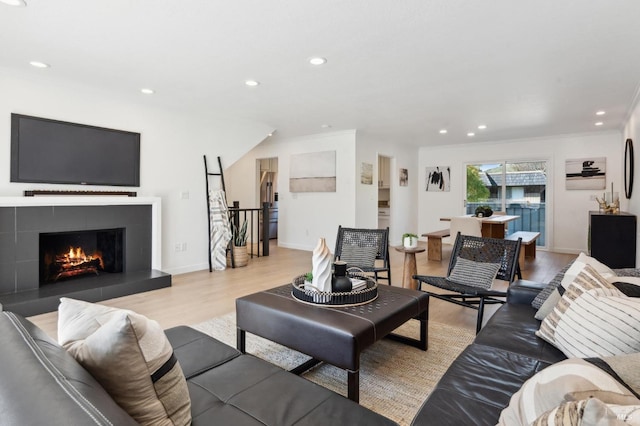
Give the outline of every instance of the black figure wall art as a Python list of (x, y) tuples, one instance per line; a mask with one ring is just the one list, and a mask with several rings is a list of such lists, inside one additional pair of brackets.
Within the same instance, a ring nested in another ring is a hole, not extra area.
[(426, 167), (426, 191), (435, 192), (448, 192), (450, 189), (450, 176), (451, 172), (450, 167), (438, 166), (434, 167)]

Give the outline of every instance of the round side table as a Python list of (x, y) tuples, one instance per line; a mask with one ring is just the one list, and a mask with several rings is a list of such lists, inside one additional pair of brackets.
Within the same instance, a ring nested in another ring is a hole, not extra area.
[(419, 253), (427, 251), (424, 247), (406, 248), (403, 246), (398, 246), (394, 248), (396, 251), (404, 253), (403, 280), (402, 287), (417, 290), (419, 289), (419, 282), (411, 277), (417, 274), (417, 269), (415, 253)]

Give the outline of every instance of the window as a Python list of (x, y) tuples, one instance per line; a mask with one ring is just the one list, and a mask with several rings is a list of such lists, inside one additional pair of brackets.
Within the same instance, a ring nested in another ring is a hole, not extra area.
[(539, 246), (545, 246), (546, 214), (547, 161), (520, 161), (518, 162), (502, 162), (474, 164), (467, 164), (466, 198), (465, 202), (467, 214), (473, 214), (479, 205), (489, 205), (494, 212), (504, 212), (504, 214), (521, 216), (518, 220), (509, 223), (508, 234), (518, 231), (527, 231), (540, 232), (541, 236), (535, 243)]

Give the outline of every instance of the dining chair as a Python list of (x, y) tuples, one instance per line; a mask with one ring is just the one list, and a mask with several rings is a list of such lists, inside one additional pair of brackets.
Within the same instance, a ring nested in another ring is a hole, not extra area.
[(443, 243), (454, 245), (457, 234), (467, 235), (481, 237), (482, 235), (482, 220), (472, 216), (457, 216), (451, 218), (449, 236), (442, 239)]
[[(482, 326), (485, 304), (504, 304), (507, 292), (492, 289), (494, 279), (502, 280), (510, 283), (514, 281), (518, 264), (518, 258), (522, 239), (510, 240), (472, 236), (458, 233), (451, 256), (446, 277), (418, 275), (412, 277), (419, 281), (419, 289), (426, 292), (429, 296), (465, 307), (477, 310), (476, 333), (480, 331)], [(431, 286), (446, 290), (451, 293), (432, 292), (422, 286)]]
[(375, 281), (384, 280), (387, 284), (391, 285), (391, 270), (390, 266), (388, 241), (389, 235), (389, 228), (377, 229), (353, 228), (347, 228), (339, 226), (336, 241), (336, 245), (334, 253), (334, 257), (347, 263), (347, 267), (356, 267), (367, 273), (373, 273)]

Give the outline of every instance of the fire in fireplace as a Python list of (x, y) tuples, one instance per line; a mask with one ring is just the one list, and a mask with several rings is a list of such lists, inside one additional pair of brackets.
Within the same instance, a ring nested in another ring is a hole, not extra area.
[(123, 242), (124, 228), (113, 229), (49, 233), (41, 233), (39, 237), (40, 249), (40, 285), (48, 284), (83, 276), (88, 274), (98, 275), (104, 272), (111, 273), (116, 273), (124, 271), (124, 247)]

